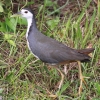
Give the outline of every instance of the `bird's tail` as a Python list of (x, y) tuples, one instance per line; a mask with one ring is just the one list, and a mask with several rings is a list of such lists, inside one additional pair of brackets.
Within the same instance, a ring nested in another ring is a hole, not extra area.
[(79, 51), (77, 52), (88, 55), (94, 51), (94, 48), (88, 48), (86, 49), (77, 50)]
[(86, 62), (90, 61), (90, 60), (92, 56), (92, 54), (91, 54), (94, 50), (94, 48), (86, 48), (88, 49), (82, 49), (77, 51), (80, 53), (84, 54), (89, 58), (86, 59), (84, 59), (80, 62)]

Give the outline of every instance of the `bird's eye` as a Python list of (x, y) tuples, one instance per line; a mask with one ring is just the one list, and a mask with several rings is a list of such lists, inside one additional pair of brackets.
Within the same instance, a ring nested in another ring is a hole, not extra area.
[(28, 11), (26, 11), (23, 13), (28, 13)]

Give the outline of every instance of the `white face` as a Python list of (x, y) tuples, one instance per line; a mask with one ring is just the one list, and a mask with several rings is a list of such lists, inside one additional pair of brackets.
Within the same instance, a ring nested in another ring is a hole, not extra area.
[(22, 9), (20, 12), (21, 16), (26, 18), (27, 19), (34, 17), (33, 16), (33, 14), (29, 11), (25, 9)]

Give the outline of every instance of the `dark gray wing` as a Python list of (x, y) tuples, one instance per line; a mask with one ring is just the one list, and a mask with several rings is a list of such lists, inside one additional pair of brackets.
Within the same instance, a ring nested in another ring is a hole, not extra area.
[(38, 41), (37, 46), (38, 44), (38, 49), (37, 49), (39, 53), (38, 55), (41, 60), (47, 63), (57, 63), (66, 62), (77, 61), (81, 61), (85, 59), (90, 59), (90, 57), (84, 54), (80, 53), (76, 50), (66, 46), (66, 45), (63, 44), (53, 39), (46, 36), (43, 36), (43, 39), (41, 36), (40, 40), (38, 37)]

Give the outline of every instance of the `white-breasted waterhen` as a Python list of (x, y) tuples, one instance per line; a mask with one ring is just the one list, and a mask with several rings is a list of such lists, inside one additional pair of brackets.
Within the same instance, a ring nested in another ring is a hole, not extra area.
[(91, 58), (88, 54), (94, 51), (94, 49), (92, 48), (79, 50), (73, 49), (57, 41), (56, 40), (46, 36), (40, 32), (37, 28), (35, 18), (35, 16), (32, 9), (30, 8), (23, 8), (19, 13), (18, 11), (18, 15), (22, 15), (21, 16), (26, 18), (28, 23), (27, 31), (26, 36), (28, 46), (32, 53), (38, 58), (42, 61), (51, 65), (55, 65), (57, 70), (60, 72), (61, 76), (61, 81), (59, 87), (60, 89), (64, 79), (64, 76), (61, 71), (57, 68), (57, 66), (62, 64), (62, 65), (73, 62), (78, 62), (79, 66), (80, 85), (79, 90), (79, 95), (82, 89), (82, 83), (84, 80), (84, 76), (82, 74), (81, 69), (80, 62), (86, 62), (90, 61), (90, 57)]

